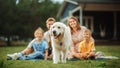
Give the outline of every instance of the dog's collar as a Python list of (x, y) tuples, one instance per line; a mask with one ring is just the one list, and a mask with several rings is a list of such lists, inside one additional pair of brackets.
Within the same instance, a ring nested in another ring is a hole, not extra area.
[(63, 43), (61, 41), (60, 45), (61, 47)]

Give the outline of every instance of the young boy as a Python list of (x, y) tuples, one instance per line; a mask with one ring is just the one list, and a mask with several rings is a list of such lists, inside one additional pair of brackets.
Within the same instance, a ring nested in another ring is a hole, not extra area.
[(23, 53), (19, 53), (15, 56), (17, 56), (17, 59), (21, 60), (25, 60), (38, 59), (42, 59), (47, 60), (48, 56), (48, 44), (44, 39), (43, 41), (44, 32), (42, 28), (37, 28), (39, 29), (36, 29), (34, 34), (35, 38), (34, 41), (30, 42), (31, 43), (31, 47), (32, 47), (34, 52), (30, 54), (26, 55), (21, 54)]
[(80, 59), (90, 59), (88, 58), (93, 59), (95, 58), (95, 50), (94, 41), (89, 38), (93, 35), (92, 34), (91, 31), (87, 29), (86, 29), (83, 34), (84, 34), (84, 40), (80, 43), (79, 48), (79, 53), (72, 53), (73, 56)]

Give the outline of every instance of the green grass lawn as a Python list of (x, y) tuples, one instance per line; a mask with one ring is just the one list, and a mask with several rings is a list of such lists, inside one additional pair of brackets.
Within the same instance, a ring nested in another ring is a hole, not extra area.
[[(120, 68), (120, 60), (83, 60), (71, 61), (67, 61), (67, 63), (63, 64), (64, 63), (55, 64), (54, 65), (52, 60), (42, 61), (44, 60), (6, 60), (7, 57), (5, 56), (8, 54), (18, 52), (24, 49), (26, 47), (24, 46), (10, 46), (12, 47), (8, 46), (10, 47), (0, 47), (0, 68)], [(101, 51), (105, 53), (105, 55), (110, 56), (116, 56), (120, 58), (120, 52), (119, 54), (120, 50), (120, 46), (110, 45), (111, 46), (105, 45), (96, 45), (96, 49), (97, 51)]]

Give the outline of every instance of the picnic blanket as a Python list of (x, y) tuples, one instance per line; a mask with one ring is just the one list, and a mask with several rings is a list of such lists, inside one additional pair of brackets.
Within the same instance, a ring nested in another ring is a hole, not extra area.
[(106, 56), (103, 52), (99, 51), (97, 53), (96, 51), (95, 58), (96, 60), (100, 60), (111, 59), (120, 59), (118, 57), (114, 56)]
[[(95, 55), (95, 58), (93, 59), (89, 58), (88, 60), (105, 60), (116, 59), (120, 59), (118, 57), (114, 56), (106, 56), (103, 52), (99, 51), (97, 51)], [(81, 60), (77, 58), (76, 58), (72, 58), (67, 60), (72, 61)]]

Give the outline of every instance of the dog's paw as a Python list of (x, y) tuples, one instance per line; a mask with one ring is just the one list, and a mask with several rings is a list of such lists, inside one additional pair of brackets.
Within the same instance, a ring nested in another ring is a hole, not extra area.
[(53, 64), (57, 64), (61, 62), (59, 60), (57, 61), (53, 61)]
[(63, 60), (62, 63), (66, 63), (66, 60)]
[(53, 62), (53, 64), (58, 64), (58, 62)]

